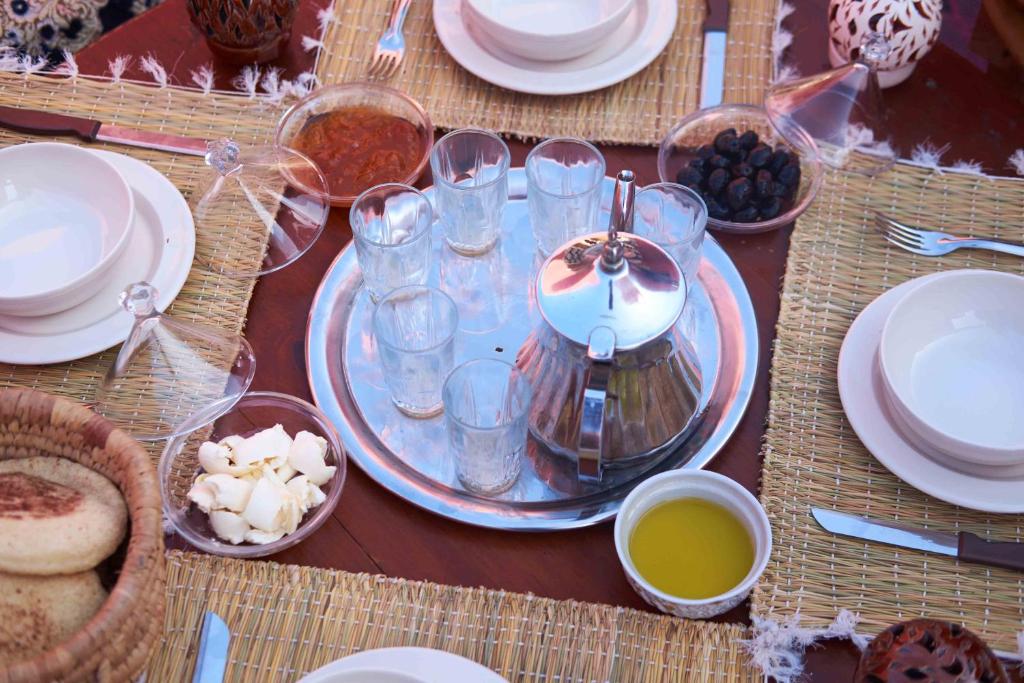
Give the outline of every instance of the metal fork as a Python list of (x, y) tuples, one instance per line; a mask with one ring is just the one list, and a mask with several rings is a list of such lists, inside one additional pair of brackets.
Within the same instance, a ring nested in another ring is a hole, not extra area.
[(1024, 257), (1024, 243), (993, 238), (981, 239), (961, 237), (937, 231), (929, 231), (903, 224), (881, 213), (875, 213), (876, 224), (887, 241), (912, 253), (927, 256), (941, 256), (961, 248), (984, 249)]
[(390, 78), (397, 70), (404, 56), (405, 48), (405, 42), (402, 28), (412, 0), (394, 0), (387, 27), (378, 42), (370, 65), (368, 69), (368, 75), (380, 78)]

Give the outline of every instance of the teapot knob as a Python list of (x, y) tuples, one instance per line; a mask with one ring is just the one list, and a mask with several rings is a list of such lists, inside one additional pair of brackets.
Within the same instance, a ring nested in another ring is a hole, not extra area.
[(619, 232), (633, 232), (633, 226), (635, 191), (635, 174), (629, 170), (621, 170), (617, 176), (615, 186), (607, 240), (603, 249), (601, 264), (606, 270), (613, 271), (621, 267), (623, 260), (624, 248), (618, 237)]

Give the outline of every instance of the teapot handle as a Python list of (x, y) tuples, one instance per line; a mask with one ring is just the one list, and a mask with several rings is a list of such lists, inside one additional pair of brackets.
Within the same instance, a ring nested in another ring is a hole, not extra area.
[(582, 481), (600, 481), (602, 477), (604, 419), (607, 390), (612, 370), (612, 359), (615, 347), (615, 336), (613, 331), (606, 327), (597, 327), (591, 332), (587, 354), (588, 361), (584, 379), (584, 387), (580, 427), (577, 445), (578, 461), (578, 478)]

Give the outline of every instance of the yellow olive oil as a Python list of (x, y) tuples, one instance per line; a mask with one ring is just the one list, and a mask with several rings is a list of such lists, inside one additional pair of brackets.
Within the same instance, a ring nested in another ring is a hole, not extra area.
[(703, 599), (723, 594), (736, 586), (747, 576), (754, 562), (754, 547), (751, 537), (741, 521), (730, 511), (719, 504), (697, 498), (682, 498), (661, 503), (645, 513), (636, 525), (629, 540), (629, 554), (639, 574), (653, 586), (666, 593), (683, 599)]

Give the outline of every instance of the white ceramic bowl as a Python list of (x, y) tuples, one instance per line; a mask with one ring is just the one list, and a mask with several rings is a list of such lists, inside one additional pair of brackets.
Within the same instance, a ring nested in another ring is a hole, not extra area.
[(0, 313), (21, 316), (39, 316), (70, 309), (93, 295), (104, 285), (106, 276), (128, 244), (134, 215), (134, 199), (131, 189), (115, 168), (97, 155), (76, 146), (57, 143), (28, 143), (0, 150)]
[(945, 456), (971, 463), (992, 466), (1010, 466), (1024, 463), (1024, 350), (1024, 277), (984, 270), (957, 270), (929, 279), (910, 291), (892, 310), (883, 328), (878, 357), (881, 377), (896, 419), (909, 435)]
[(634, 6), (634, 0), (463, 0), (464, 12), (470, 23), (484, 38), (494, 42), (497, 47), (524, 58), (541, 61), (559, 61), (572, 59), (592, 51), (622, 23)]
[[(639, 485), (625, 498), (616, 520), (614, 532), (617, 554), (630, 584), (647, 603), (665, 613), (684, 618), (709, 618), (725, 612), (740, 604), (750, 593), (754, 585), (767, 566), (772, 546), (772, 534), (768, 517), (757, 499), (738, 483), (720, 474), (701, 470), (674, 470), (656, 475)], [(701, 498), (721, 505), (736, 515), (746, 528), (755, 546), (753, 565), (745, 578), (736, 586), (722, 595), (704, 599), (683, 599), (658, 590), (640, 575), (628, 553), (629, 541), (635, 526), (646, 512), (659, 504), (682, 498)]]

